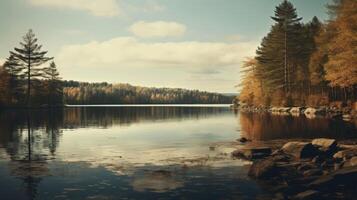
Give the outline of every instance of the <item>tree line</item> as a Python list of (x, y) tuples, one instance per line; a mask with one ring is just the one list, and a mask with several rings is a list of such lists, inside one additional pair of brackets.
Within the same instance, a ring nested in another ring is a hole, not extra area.
[(0, 66), (0, 107), (7, 106), (23, 106), (30, 107), (42, 105), (54, 106), (55, 105), (62, 105), (62, 86), (60, 82), (60, 77), (52, 57), (46, 57), (47, 51), (42, 51), (42, 45), (38, 45), (38, 40), (32, 30), (30, 29), (24, 37), (19, 47), (11, 51), (3, 66)]
[(215, 93), (205, 92), (197, 90), (191, 90), (175, 88), (161, 88), (147, 87), (133, 86), (129, 84), (112, 84), (104, 82), (102, 83), (91, 83), (72, 81), (63, 81), (64, 91), (64, 96), (66, 103), (71, 104), (176, 104), (197, 104), (199, 103), (206, 104), (232, 103), (233, 97)]
[(62, 106), (65, 104), (114, 104), (151, 104), (194, 103), (205, 103), (209, 104), (228, 103), (232, 102), (233, 97), (231, 97), (215, 93), (204, 92), (196, 90), (161, 88), (153, 88), (134, 86), (127, 84), (91, 83), (72, 81), (62, 81), (53, 58), (47, 56), (47, 51), (42, 51), (42, 45), (38, 45), (38, 40), (32, 30), (29, 30), (20, 43), (20, 47), (16, 48), (12, 51), (4, 64), (0, 68), (0, 107), (36, 107), (43, 106), (47, 107), (58, 106)]
[(243, 64), (242, 70), (243, 78), (241, 85), (240, 102), (250, 105), (259, 106), (326, 106), (334, 102), (339, 102), (344, 104), (348, 104), (356, 101), (357, 93), (357, 1), (353, 0), (334, 0), (332, 4), (327, 5), (330, 17), (326, 23), (322, 23), (316, 16), (309, 23), (301, 23), (302, 18), (298, 16), (296, 9), (291, 2), (285, 0), (276, 7), (274, 16), (270, 18), (275, 22), (271, 27), (270, 31), (263, 39), (257, 50), (255, 58), (248, 58)]

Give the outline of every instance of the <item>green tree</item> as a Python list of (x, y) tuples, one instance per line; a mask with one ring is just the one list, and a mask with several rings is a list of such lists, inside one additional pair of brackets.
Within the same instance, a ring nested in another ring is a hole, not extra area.
[(256, 58), (262, 68), (260, 70), (265, 83), (271, 88), (283, 88), (286, 94), (291, 92), (296, 73), (300, 60), (299, 56), (302, 51), (301, 40), (302, 27), (299, 22), (302, 18), (298, 17), (296, 10), (292, 4), (289, 1), (285, 0), (275, 8), (275, 16), (271, 18), (276, 22), (272, 27), (270, 32), (263, 40), (261, 45), (258, 49)]
[(10, 102), (12, 103), (16, 103), (20, 100), (23, 93), (22, 81), (24, 77), (24, 76), (23, 72), (24, 68), (20, 63), (20, 61), (12, 55), (9, 56), (4, 64), (4, 68), (8, 74), (9, 76), (9, 90), (11, 97)]
[(16, 48), (10, 52), (11, 56), (18, 60), (21, 66), (25, 67), (25, 75), (27, 82), (27, 91), (26, 100), (27, 106), (31, 106), (31, 85), (33, 80), (43, 77), (41, 65), (54, 58), (46, 57), (47, 51), (42, 51), (42, 45), (37, 44), (38, 40), (32, 30), (30, 29), (27, 34), (23, 38), (23, 42), (20, 42), (21, 48)]
[(43, 69), (43, 75), (45, 79), (46, 77), (47, 83), (47, 93), (49, 101), (49, 105), (51, 106), (55, 104), (61, 104), (62, 102), (63, 90), (61, 81), (61, 77), (59, 75), (59, 71), (58, 73), (57, 68), (55, 62), (51, 62), (49, 66), (48, 67)]

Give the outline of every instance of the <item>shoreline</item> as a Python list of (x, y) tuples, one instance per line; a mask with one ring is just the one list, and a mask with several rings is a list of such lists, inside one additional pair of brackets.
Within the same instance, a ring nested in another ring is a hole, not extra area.
[(321, 107), (262, 107), (242, 105), (240, 106), (234, 104), (231, 108), (236, 111), (244, 112), (249, 113), (268, 113), (273, 115), (290, 116), (296, 116), (294, 117), (304, 116), (311, 119), (318, 117), (324, 117), (338, 119), (342, 119), (346, 121), (355, 120), (357, 119), (357, 107), (346, 107), (340, 108), (323, 106)]
[(238, 141), (224, 144), (220, 144), (220, 146), (233, 147), (232, 149), (236, 149), (231, 152), (231, 158), (251, 162), (249, 169), (248, 176), (253, 179), (268, 187), (270, 192), (275, 195), (275, 199), (348, 199), (352, 197), (356, 187), (353, 183), (357, 181), (357, 140), (338, 141), (334, 139), (325, 138), (307, 139), (274, 140), (270, 141), (251, 141), (245, 138), (240, 138)]

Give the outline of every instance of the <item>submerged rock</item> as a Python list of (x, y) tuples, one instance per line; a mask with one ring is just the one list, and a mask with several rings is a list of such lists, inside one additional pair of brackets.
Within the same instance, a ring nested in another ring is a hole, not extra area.
[(271, 155), (272, 151), (271, 148), (267, 147), (246, 147), (248, 148), (243, 148), (232, 152), (232, 156), (234, 157), (246, 159), (252, 160), (253, 159), (258, 159), (266, 157), (270, 155)]
[(317, 155), (317, 150), (311, 143), (303, 142), (289, 142), (285, 144), (281, 149), (284, 153), (291, 155), (299, 159), (306, 158), (311, 158)]

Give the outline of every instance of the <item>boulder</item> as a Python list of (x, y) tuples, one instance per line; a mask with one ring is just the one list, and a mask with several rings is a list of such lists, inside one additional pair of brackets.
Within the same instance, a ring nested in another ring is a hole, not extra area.
[(290, 109), (290, 113), (293, 114), (300, 114), (301, 112), (301, 107), (293, 107)]
[(317, 147), (320, 152), (320, 154), (330, 157), (334, 155), (337, 151), (338, 150), (337, 143), (335, 139), (319, 138), (317, 139), (312, 140), (312, 144), (316, 147)]
[(349, 148), (351, 149), (347, 149), (339, 151), (332, 156), (336, 159), (342, 159), (344, 160), (349, 159), (355, 156), (357, 156), (357, 148)]
[(315, 114), (316, 113), (316, 109), (314, 108), (308, 107), (310, 108), (305, 109), (304, 114), (307, 115)]
[(322, 115), (326, 113), (326, 109), (322, 108), (310, 108), (312, 107), (308, 108), (304, 111), (304, 114), (308, 116), (313, 115)]
[(268, 156), (271, 155), (272, 151), (271, 148), (267, 147), (246, 147), (248, 148), (243, 148), (232, 152), (232, 156), (235, 157), (247, 159), (251, 160), (254, 159), (260, 159)]
[(291, 108), (289, 107), (280, 107), (279, 110), (280, 113), (288, 113), (289, 112)]
[(312, 140), (312, 144), (314, 145), (328, 149), (335, 148), (337, 145), (337, 143), (335, 139), (319, 138), (317, 139)]
[(253, 163), (249, 170), (248, 175), (255, 178), (262, 179), (270, 178), (275, 177), (279, 175), (279, 168), (273, 159), (262, 159), (264, 160), (260, 160)]
[(352, 157), (349, 161), (350, 165), (353, 166), (357, 166), (357, 156)]
[(292, 199), (297, 200), (314, 200), (319, 198), (320, 192), (319, 192), (316, 190), (306, 190), (308, 191), (301, 192), (295, 195)]
[(294, 156), (294, 157), (299, 159), (308, 158), (312, 158), (316, 156), (318, 152), (316, 148), (311, 143), (303, 142), (287, 142), (281, 149), (282, 151), (287, 154), (290, 155)]

